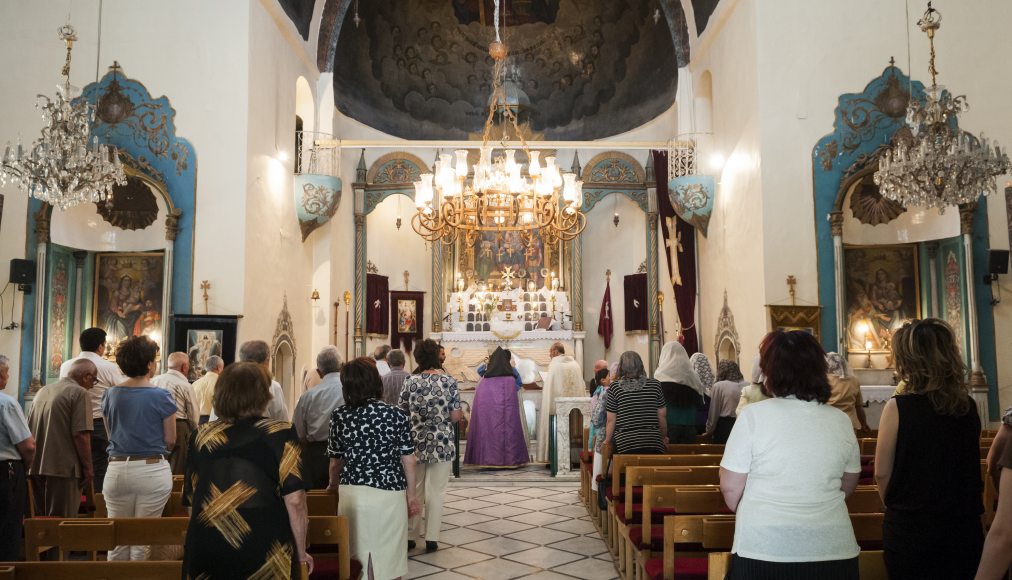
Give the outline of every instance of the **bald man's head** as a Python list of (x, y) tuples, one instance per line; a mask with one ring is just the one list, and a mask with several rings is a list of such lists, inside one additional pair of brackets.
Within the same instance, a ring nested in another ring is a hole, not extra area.
[(186, 374), (189, 369), (189, 358), (187, 354), (182, 352), (174, 352), (169, 355), (167, 364), (169, 369), (178, 371), (184, 374)]
[(593, 368), (595, 373), (601, 370), (608, 368), (608, 362), (604, 360), (596, 360)]
[(87, 359), (77, 359), (72, 364), (68, 372), (67, 377), (86, 389), (90, 389), (94, 386), (97, 376), (97, 367), (93, 362)]

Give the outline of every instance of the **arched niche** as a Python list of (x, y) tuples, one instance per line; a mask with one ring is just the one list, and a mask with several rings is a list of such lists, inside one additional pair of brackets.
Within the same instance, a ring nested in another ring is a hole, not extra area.
[(733, 314), (728, 303), (728, 295), (725, 289), (723, 306), (720, 312), (717, 323), (717, 330), (714, 344), (717, 362), (728, 360), (740, 364), (741, 347), (738, 332), (735, 325)]
[[(141, 82), (127, 77), (116, 63), (100, 81), (86, 85), (80, 98), (97, 107), (91, 135), (103, 143), (115, 145), (130, 176), (139, 179), (154, 193), (160, 221), (147, 225), (135, 248), (154, 244), (156, 230), (163, 232), (161, 243), (147, 249), (160, 249), (164, 254), (163, 294), (160, 335), (165, 345), (171, 343), (166, 331), (169, 313), (190, 314), (192, 306), (192, 274), (197, 161), (194, 149), (188, 141), (176, 135), (174, 109), (166, 96), (154, 98)], [(29, 202), (26, 253), (36, 260), (38, 286), (34, 293), (24, 296), (25, 322), (22, 329), (21, 380), (24, 390), (45, 381), (46, 369), (61, 346), (53, 336), (58, 329), (72, 336), (62, 343), (62, 358), (70, 357), (74, 348), (73, 333), (92, 321), (94, 288), (81, 288), (89, 283), (88, 272), (94, 265), (94, 250), (66, 247), (53, 241), (54, 228), (61, 228), (55, 239), (66, 241), (76, 239), (96, 248), (110, 248), (86, 237), (73, 237), (97, 215), (90, 205), (74, 210), (76, 217), (60, 214), (54, 222), (49, 205), (32, 198)], [(50, 329), (48, 313), (59, 302), (46, 286), (53, 274), (46, 258), (51, 250), (63, 249), (62, 264), (68, 264), (66, 255), (77, 253), (74, 259), (78, 274), (67, 274), (77, 285), (72, 294), (62, 298), (72, 300), (73, 308), (61, 309), (55, 314), (63, 318), (62, 328)], [(76, 233), (66, 225), (69, 219), (83, 220)], [(121, 233), (121, 238), (138, 237)]]
[(272, 341), (271, 352), (271, 367), (274, 378), (281, 385), (287, 407), (292, 411), (300, 393), (300, 389), (295, 372), (297, 351), (296, 347), (294, 326), (287, 302), (287, 294), (283, 299), (283, 304), (276, 321), (276, 326)]

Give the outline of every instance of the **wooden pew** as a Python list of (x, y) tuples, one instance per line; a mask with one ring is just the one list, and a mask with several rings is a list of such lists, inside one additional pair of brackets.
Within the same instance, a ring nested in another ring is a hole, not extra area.
[(671, 444), (667, 445), (667, 454), (672, 455), (701, 454), (709, 454), (722, 455), (724, 450), (724, 444), (708, 444), (696, 443), (694, 444)]
[(663, 535), (659, 538), (655, 537), (653, 520), (655, 510), (665, 510), (678, 515), (708, 515), (729, 513), (718, 485), (644, 485), (643, 502), (643, 509), (638, 527), (630, 527), (628, 537), (632, 552), (626, 559), (632, 569), (630, 576), (637, 578), (645, 577), (644, 568), (645, 562), (650, 559), (653, 549), (653, 544), (663, 544)]
[(338, 507), (338, 496), (336, 491), (325, 490), (310, 490), (306, 493), (308, 516), (336, 516)]
[(158, 518), (74, 518), (70, 519), (50, 518), (26, 519), (24, 523), (26, 550), (26, 558), (31, 561), (37, 561), (41, 552), (56, 547), (60, 548), (62, 558), (63, 552), (76, 551), (96, 552), (108, 550), (118, 545), (145, 545), (164, 546), (183, 545), (189, 517), (162, 517)]
[(347, 517), (335, 516), (310, 516), (307, 537), (308, 548), (313, 558), (317, 576), (327, 578), (336, 578), (340, 580), (349, 580), (351, 576), (350, 537)]
[[(172, 491), (170, 496), (162, 513), (162, 517), (189, 517), (188, 509), (182, 503), (182, 492), (176, 491)], [(93, 518), (109, 518), (108, 513), (103, 494), (97, 492), (94, 496), (95, 509)]]
[(103, 562), (27, 562), (5, 563), (0, 566), (0, 580), (76, 580), (100, 578), (104, 580), (178, 580), (182, 574), (182, 561), (123, 561)]

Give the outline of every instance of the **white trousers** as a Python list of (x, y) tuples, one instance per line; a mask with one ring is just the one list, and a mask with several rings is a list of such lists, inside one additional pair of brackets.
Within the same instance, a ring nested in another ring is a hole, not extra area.
[(411, 519), (410, 531), (412, 535), (422, 535), (422, 522), (423, 516), (425, 521), (424, 530), (424, 540), (438, 542), (441, 525), (445, 491), (452, 468), (452, 461), (438, 463), (416, 464), (416, 495), (422, 509), (422, 514)]
[[(102, 489), (109, 518), (141, 517), (160, 517), (169, 498), (172, 488), (172, 475), (169, 463), (164, 459), (156, 463), (148, 463), (144, 460), (134, 461), (109, 461)], [(116, 546), (108, 555), (108, 560), (146, 560), (151, 546)]]

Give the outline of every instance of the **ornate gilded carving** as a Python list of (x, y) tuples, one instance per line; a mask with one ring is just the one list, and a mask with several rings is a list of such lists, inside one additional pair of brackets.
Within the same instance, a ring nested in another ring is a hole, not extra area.
[(967, 204), (963, 204), (959, 206), (960, 222), (960, 230), (963, 235), (973, 235), (973, 223), (975, 214), (977, 207), (977, 202)]
[(717, 328), (714, 345), (715, 352), (718, 360), (721, 360), (722, 345), (725, 341), (729, 341), (733, 347), (735, 355), (733, 360), (737, 362), (738, 356), (741, 352), (741, 346), (738, 332), (735, 325), (733, 314), (728, 303), (728, 295), (725, 288), (723, 299), (723, 306), (719, 314), (717, 322)]
[(182, 215), (182, 209), (178, 208), (173, 208), (167, 212), (165, 221), (166, 235), (166, 240), (175, 241), (179, 231), (179, 221)]
[(615, 151), (609, 151), (597, 155), (586, 164), (582, 172), (584, 201), (581, 210), (587, 213), (609, 194), (621, 194), (627, 196), (646, 213), (648, 206), (645, 171), (636, 160), (627, 154)]
[(126, 184), (113, 186), (113, 194), (110, 199), (96, 203), (97, 211), (106, 222), (118, 228), (126, 230), (138, 230), (143, 229), (154, 223), (158, 215), (158, 207), (155, 195), (147, 184), (140, 178), (133, 175), (128, 175)]
[(837, 237), (842, 237), (843, 231), (844, 216), (842, 211), (833, 211), (827, 216), (830, 223), (832, 236)]
[(905, 212), (906, 208), (894, 201), (884, 198), (879, 192), (878, 186), (874, 184), (871, 173), (867, 173), (854, 187), (850, 195), (850, 207), (855, 217), (862, 223), (874, 226), (889, 223)]

